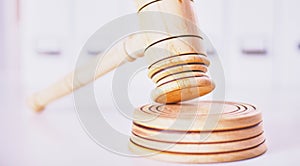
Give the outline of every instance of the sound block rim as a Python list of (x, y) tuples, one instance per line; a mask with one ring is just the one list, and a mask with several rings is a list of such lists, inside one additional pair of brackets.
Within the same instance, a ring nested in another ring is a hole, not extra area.
[(205, 143), (210, 143), (234, 141), (238, 141), (254, 137), (263, 133), (263, 123), (258, 123), (260, 124), (246, 128), (234, 130), (222, 131), (210, 131), (206, 132), (198, 131), (194, 132), (184, 131), (178, 131), (160, 130), (156, 130), (148, 128), (144, 128), (144, 127), (133, 124), (132, 129), (132, 134), (134, 134), (146, 139), (150, 139), (154, 141), (174, 142), (191, 143), (199, 143), (199, 139), (201, 138), (205, 139)]
[(155, 141), (147, 140), (134, 135), (131, 136), (131, 141), (137, 145), (147, 148), (159, 151), (169, 152), (180, 153), (188, 153), (186, 154), (195, 153), (221, 153), (244, 150), (255, 147), (261, 144), (265, 141), (265, 137), (264, 134), (262, 134), (245, 140), (228, 142), (218, 143), (195, 143), (195, 144), (176, 142), (178, 143), (170, 143)]
[(145, 148), (137, 145), (130, 141), (129, 144), (129, 149), (132, 153), (140, 156), (141, 157), (147, 157), (147, 158), (156, 160), (160, 161), (176, 163), (191, 164), (199, 164), (218, 163), (231, 162), (244, 160), (254, 158), (262, 155), (267, 152), (267, 149), (266, 142), (264, 142), (258, 146), (250, 149), (240, 151), (223, 153), (207, 154), (193, 154), (179, 153), (161, 152)]

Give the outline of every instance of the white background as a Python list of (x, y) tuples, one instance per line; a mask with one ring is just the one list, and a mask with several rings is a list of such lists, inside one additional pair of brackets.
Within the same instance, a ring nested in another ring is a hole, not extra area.
[[(0, 165), (10, 166), (21, 165), (99, 165), (103, 164), (144, 165), (165, 165), (167, 164), (144, 159), (134, 159), (119, 156), (104, 150), (92, 141), (82, 128), (74, 110), (72, 96), (66, 97), (50, 105), (44, 113), (36, 115), (25, 106), (25, 98), (34, 91), (45, 87), (72, 70), (81, 47), (93, 32), (110, 21), (123, 15), (135, 12), (135, 7), (133, 1), (117, 0), (104, 1), (95, 0), (0, 0), (0, 83), (0, 102), (1, 106), (0, 127)], [(209, 38), (217, 49), (223, 65), (226, 77), (226, 100), (246, 102), (258, 105), (264, 115), (265, 127), (269, 149), (268, 153), (261, 157), (251, 160), (223, 165), (259, 165), (263, 164), (272, 165), (295, 164), (299, 163), (300, 145), (298, 141), (300, 98), (300, 80), (299, 76), (300, 50), (298, 46), (300, 42), (300, 2), (296, 0), (200, 0), (195, 3), (200, 27)], [(118, 131), (129, 134), (131, 122), (118, 114), (114, 107), (111, 92), (112, 73), (96, 81), (95, 86), (97, 98), (105, 104), (103, 112), (113, 127)], [(129, 86), (129, 95), (131, 102), (136, 106), (150, 102), (148, 97), (153, 85), (144, 72), (137, 75)], [(252, 50), (263, 49), (267, 50), (267, 55), (246, 55), (242, 53), (243, 49)], [(100, 47), (90, 49), (94, 52), (106, 50)], [(56, 56), (44, 52), (59, 52)]]

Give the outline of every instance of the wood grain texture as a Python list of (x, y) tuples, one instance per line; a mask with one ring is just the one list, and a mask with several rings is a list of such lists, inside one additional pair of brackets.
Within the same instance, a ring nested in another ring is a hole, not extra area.
[[(53, 101), (58, 99), (71, 93), (75, 90), (80, 88), (92, 82), (96, 79), (102, 76), (123, 64), (129, 61), (134, 61), (135, 57), (128, 55), (124, 47), (124, 41), (117, 44), (111, 49), (103, 56), (98, 56), (88, 62), (84, 65), (77, 68), (72, 72), (68, 74), (60, 80), (46, 88), (33, 94), (33, 95), (28, 98), (27, 102), (29, 107), (38, 112), (44, 110), (45, 106)], [(98, 64), (101, 60), (101, 65), (99, 68)], [(130, 39), (135, 40), (135, 37)]]
[[(174, 66), (183, 66), (189, 64), (197, 64), (205, 66), (209, 66), (209, 61), (206, 57), (199, 55), (190, 55), (186, 54), (188, 55), (174, 56), (163, 60), (153, 64), (149, 67), (149, 75), (148, 75), (151, 79), (157, 73), (163, 70), (169, 69), (170, 68)], [(208, 70), (206, 70), (202, 72), (206, 72)], [(191, 68), (190, 70), (192, 70)], [(173, 73), (175, 73), (174, 71)]]
[[(169, 37), (162, 36), (160, 39), (151, 35), (145, 35), (145, 41), (155, 41), (145, 49), (145, 57), (149, 58), (152, 63), (149, 67), (149, 71), (148, 75), (158, 87), (154, 89), (151, 96), (154, 101), (160, 103), (175, 103), (192, 99), (205, 95), (211, 92), (216, 87), (208, 75), (203, 75), (208, 71), (209, 61), (206, 57), (206, 51), (203, 39), (203, 35), (197, 26), (197, 22), (193, 8), (193, 1), (187, 0), (180, 1), (170, 0), (155, 1), (149, 0), (136, 0), (136, 2), (140, 19), (140, 25), (141, 29), (146, 29), (153, 28), (163, 34), (169, 34)], [(151, 19), (156, 21), (154, 23), (147, 21)]]
[(223, 131), (227, 130), (240, 129), (250, 127), (262, 122), (262, 117), (261, 112), (256, 109), (256, 107), (248, 104), (240, 103), (229, 102), (213, 101), (201, 101), (196, 103), (190, 104), (157, 105), (146, 105), (142, 107), (135, 110), (134, 115), (134, 123), (144, 127), (155, 129), (167, 130), (184, 131)]
[(159, 80), (168, 76), (175, 77), (173, 80), (182, 78), (186, 78), (184, 77), (178, 77), (176, 78), (176, 75), (179, 74), (191, 72), (196, 73), (198, 73), (194, 71), (198, 71), (202, 73), (206, 73), (208, 69), (206, 68), (208, 67), (200, 64), (186, 64), (182, 65), (178, 65), (172, 66), (171, 67), (159, 70), (150, 74), (153, 75), (150, 77), (154, 80), (153, 81), (157, 82), (157, 87), (158, 86), (162, 85), (158, 83)]
[(262, 123), (259, 124), (252, 127), (244, 128), (236, 130), (218, 131), (210, 131), (206, 132), (200, 131), (191, 132), (187, 131), (177, 131), (161, 130), (157, 130), (149, 128), (144, 128), (144, 127), (133, 124), (132, 129), (132, 133), (146, 139), (148, 139), (156, 141), (171, 142), (194, 143), (210, 143), (236, 141), (242, 140), (254, 137), (263, 133), (263, 127)]
[(161, 85), (166, 84), (175, 80), (177, 80), (185, 78), (191, 78), (200, 77), (204, 77), (208, 78), (207, 74), (206, 74), (203, 72), (199, 70), (190, 70), (192, 71), (187, 71), (175, 73), (176, 74), (172, 73), (172, 74), (170, 73), (169, 75), (167, 74), (159, 79), (158, 79), (156, 84), (157, 84), (158, 87), (163, 86)]
[(186, 154), (195, 153), (222, 153), (227, 152), (238, 151), (247, 149), (252, 148), (259, 145), (265, 141), (265, 138), (263, 134), (260, 134), (260, 135), (250, 138), (244, 140), (227, 142), (217, 143), (191, 143), (173, 142), (175, 143), (170, 142), (154, 141), (149, 139), (145, 139), (140, 137), (136, 135), (132, 135), (131, 137), (131, 141), (136, 144), (143, 147), (159, 151), (169, 152), (188, 153)]
[[(161, 85), (153, 90), (151, 95), (153, 100), (158, 103), (169, 103), (167, 104), (182, 102), (180, 101), (185, 101), (197, 98), (197, 97), (205, 95), (209, 93), (215, 88), (215, 84), (212, 82), (210, 78), (204, 77), (191, 77), (189, 78), (185, 78), (177, 79), (173, 81)], [(186, 67), (189, 68), (188, 64)]]
[[(194, 1), (186, 0), (181, 1), (167, 0), (160, 1), (144, 0), (136, 0), (137, 5), (141, 31), (148, 31), (136, 38), (134, 35), (122, 40), (118, 43), (104, 56), (99, 56), (85, 65), (68, 74), (60, 80), (46, 88), (33, 94), (28, 100), (29, 107), (36, 111), (40, 111), (44, 109), (46, 105), (90, 83), (123, 64), (127, 62), (131, 62), (140, 57), (146, 56), (149, 62), (155, 63), (161, 59), (175, 55), (190, 54), (199, 54), (192, 59), (189, 59), (180, 61), (172, 59), (171, 66), (182, 65), (181, 69), (173, 71), (169, 69), (167, 73), (176, 74), (177, 71), (181, 71), (200, 70), (206, 73), (209, 60), (205, 58), (206, 54), (202, 35), (198, 28), (192, 5)], [(171, 81), (172, 83), (162, 85), (161, 81), (153, 92), (152, 96), (154, 101), (162, 103), (174, 103), (191, 99), (204, 95), (210, 92), (214, 89), (214, 85), (208, 76), (201, 78), (195, 77), (195, 79), (188, 78), (184, 78), (184, 75), (177, 75), (182, 77), (182, 79), (168, 79), (162, 81)], [(154, 66), (150, 71), (159, 69), (161, 77), (164, 72), (161, 72), (163, 68), (169, 68), (164, 65), (170, 63), (166, 61), (167, 63), (160, 62), (161, 65), (148, 64)], [(188, 66), (189, 63), (198, 63), (199, 61), (205, 65), (200, 65)], [(100, 58), (102, 62), (99, 69), (95, 69)], [(94, 72), (93, 78), (89, 75), (90, 72)], [(158, 32), (153, 34), (153, 31)], [(146, 14), (150, 12), (151, 14)]]
[(216, 153), (198, 154), (176, 153), (166, 152), (162, 152), (142, 147), (137, 145), (130, 141), (129, 145), (129, 149), (134, 153), (140, 156), (146, 157), (152, 159), (169, 162), (178, 163), (200, 164), (201, 163), (214, 163), (229, 162), (243, 160), (253, 158), (259, 156), (263, 154), (267, 151), (266, 143), (265, 142), (255, 147), (249, 149), (238, 151), (223, 153)]
[(267, 151), (262, 123), (261, 112), (256, 109), (256, 107), (249, 104), (233, 102), (213, 101), (202, 101), (189, 104), (157, 105), (147, 105), (137, 109), (134, 113), (134, 119), (131, 138), (129, 143), (129, 147), (132, 152), (138, 156), (147, 157), (158, 160), (179, 163), (213, 163), (237, 161), (251, 158), (259, 156)]

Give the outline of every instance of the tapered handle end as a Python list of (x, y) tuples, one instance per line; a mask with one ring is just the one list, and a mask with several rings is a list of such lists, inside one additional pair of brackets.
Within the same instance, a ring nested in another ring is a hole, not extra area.
[(35, 95), (30, 96), (27, 100), (27, 104), (29, 107), (30, 108), (34, 111), (37, 112), (41, 112), (45, 109), (45, 105), (43, 105), (39, 104), (37, 95), (33, 94)]

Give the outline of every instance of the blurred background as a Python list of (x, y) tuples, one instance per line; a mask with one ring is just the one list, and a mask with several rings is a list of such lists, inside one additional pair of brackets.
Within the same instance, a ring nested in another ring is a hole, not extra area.
[[(195, 3), (197, 13), (199, 20), (199, 26), (210, 39), (220, 55), (226, 74), (227, 86), (238, 88), (269, 88), (274, 85), (279, 88), (284, 87), (295, 87), (299, 85), (300, 81), (297, 75), (300, 58), (300, 19), (298, 19), (300, 12), (297, 8), (300, 3), (296, 0), (265, 0), (261, 1), (251, 0), (200, 0)], [(1, 27), (0, 31), (1, 37), (0, 62), (1, 70), (9, 72), (16, 71), (22, 79), (22, 83), (27, 87), (40, 88), (55, 80), (72, 69), (77, 56), (82, 46), (93, 33), (103, 25), (116, 18), (135, 12), (135, 4), (131, 1), (110, 0), (104, 3), (98, 0), (1, 0)], [(94, 55), (99, 52), (105, 51), (105, 48), (90, 48), (87, 54)]]
[[(97, 159), (97, 155), (110, 156), (108, 152), (102, 151), (86, 137), (73, 111), (72, 97), (67, 97), (51, 105), (45, 114), (37, 116), (30, 114), (25, 104), (25, 98), (34, 91), (41, 89), (54, 82), (73, 69), (80, 50), (89, 37), (104, 24), (123, 15), (134, 13), (136, 9), (132, 0), (111, 0), (107, 1), (95, 0), (0, 0), (0, 77), (1, 130), (5, 136), (0, 136), (0, 165), (46, 165), (46, 161), (50, 166), (52, 160), (39, 152), (44, 151), (65, 165), (69, 165), (75, 161), (80, 165), (89, 160), (90, 164), (101, 163)], [(265, 127), (270, 140), (271, 154), (274, 161), (284, 163), (298, 160), (279, 160), (278, 156), (286, 156), (293, 151), (295, 156), (298, 146), (295, 133), (298, 127), (300, 90), (300, 18), (300, 0), (197, 0), (195, 4), (200, 29), (209, 37), (222, 61), (226, 80), (226, 100), (249, 102), (260, 106), (265, 115)], [(110, 86), (109, 75), (98, 81), (99, 95), (111, 93), (105, 87)], [(145, 93), (132, 91), (130, 96), (131, 100), (140, 100), (136, 103), (146, 103)], [(137, 89), (147, 85), (150, 93), (152, 83), (145, 76), (134, 83)], [(87, 57), (103, 52), (105, 48), (88, 48)], [(91, 154), (82, 158), (81, 153), (72, 152), (74, 148)], [(104, 161), (117, 163), (117, 160), (111, 162), (112, 157), (100, 158)], [(65, 158), (60, 155), (70, 153), (72, 158)], [(216, 52), (211, 50), (208, 56), (216, 56)], [(256, 161), (266, 163), (271, 160), (266, 159)], [(110, 100), (110, 97), (102, 97), (103, 101)], [(39, 159), (31, 160), (35, 154)], [(12, 160), (19, 157), (20, 161)], [(126, 162), (133, 165), (130, 160)], [(65, 130), (68, 135), (64, 135)]]

